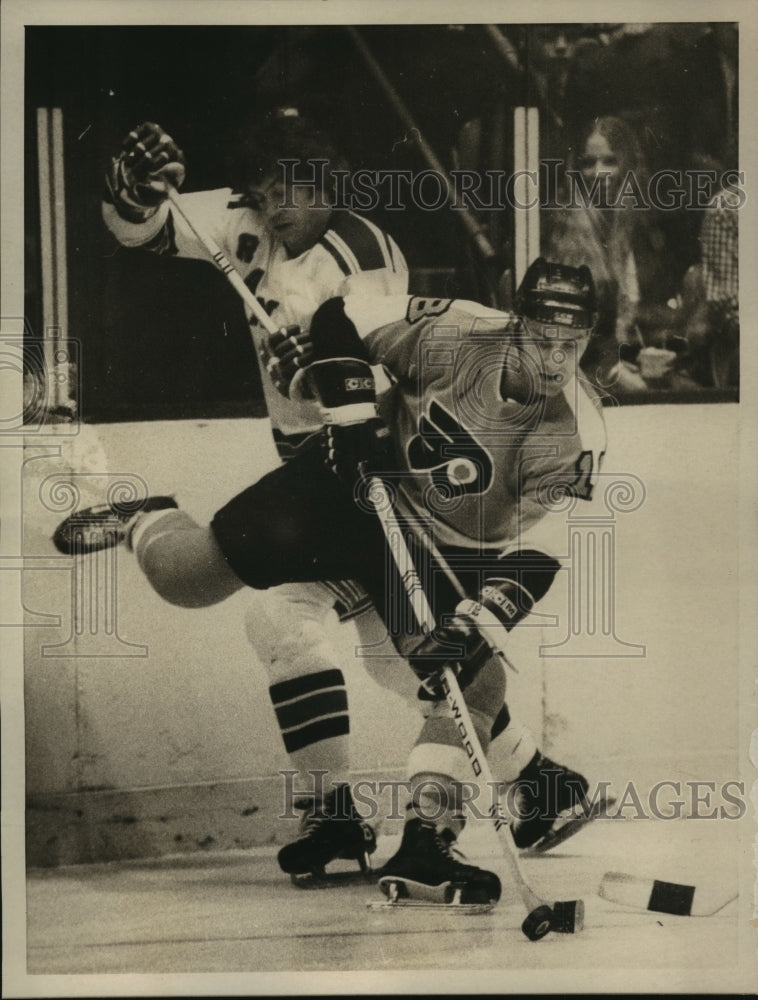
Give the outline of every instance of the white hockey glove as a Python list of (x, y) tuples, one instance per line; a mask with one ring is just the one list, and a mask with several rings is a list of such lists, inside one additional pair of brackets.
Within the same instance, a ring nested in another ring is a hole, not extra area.
[(110, 199), (120, 214), (129, 221), (142, 221), (154, 214), (160, 204), (167, 196), (167, 184), (179, 189), (185, 178), (185, 156), (171, 137), (156, 123), (146, 122), (132, 130), (124, 139), (118, 156), (113, 160), (106, 178), (107, 189)]
[(308, 366), (312, 357), (313, 350), (309, 335), (305, 333), (296, 324), (283, 328), (268, 336), (262, 348), (261, 353), (267, 370), (276, 389), (287, 398), (291, 398), (290, 391), (293, 379), (297, 373)]

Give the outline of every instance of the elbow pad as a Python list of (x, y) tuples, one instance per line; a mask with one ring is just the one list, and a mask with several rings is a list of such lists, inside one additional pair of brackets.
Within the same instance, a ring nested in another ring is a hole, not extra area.
[[(310, 340), (312, 347), (311, 362), (306, 370), (309, 391), (321, 404), (324, 424), (348, 425), (376, 418), (376, 385), (367, 350), (354, 325), (345, 315), (343, 298), (333, 298), (322, 304), (311, 319)], [(293, 384), (291, 395), (302, 390)]]
[(347, 357), (364, 360), (369, 365), (370, 359), (368, 351), (355, 326), (345, 313), (343, 297), (336, 297), (328, 300), (317, 309), (312, 318), (310, 328), (310, 338), (313, 349), (313, 360), (320, 360), (341, 357)]

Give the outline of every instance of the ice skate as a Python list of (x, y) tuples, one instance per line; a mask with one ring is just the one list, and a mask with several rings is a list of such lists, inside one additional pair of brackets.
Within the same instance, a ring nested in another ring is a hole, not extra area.
[(496, 874), (459, 861), (453, 854), (454, 833), (448, 830), (438, 832), (433, 822), (415, 818), (407, 822), (399, 849), (386, 863), (379, 873), (379, 887), (389, 900), (385, 906), (422, 906), (445, 907), (466, 912), (483, 912), (492, 908), (499, 898), (501, 891), (500, 881)]
[[(281, 848), (277, 859), (282, 870), (290, 875), (293, 883), (301, 888), (318, 888), (357, 880), (368, 881), (373, 878), (369, 857), (376, 849), (376, 836), (371, 826), (361, 818), (354, 806), (349, 786), (340, 784), (334, 791), (326, 794), (321, 804), (308, 800), (295, 801), (295, 808), (303, 810), (300, 833), (297, 839)], [(326, 866), (338, 859), (358, 861), (359, 871), (326, 871)]]
[(591, 803), (587, 796), (589, 785), (584, 776), (556, 763), (538, 752), (519, 776), (516, 783), (517, 817), (511, 828), (515, 845), (527, 854), (543, 854), (577, 833), (616, 800), (612, 797), (598, 796)]
[(55, 547), (64, 554), (85, 554), (116, 546), (127, 538), (138, 515), (151, 511), (178, 508), (177, 502), (170, 496), (151, 496), (139, 500), (99, 504), (75, 512), (61, 522), (51, 537)]

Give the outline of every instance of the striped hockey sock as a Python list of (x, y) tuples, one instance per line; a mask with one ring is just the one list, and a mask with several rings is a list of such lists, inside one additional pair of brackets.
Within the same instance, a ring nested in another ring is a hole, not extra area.
[(342, 671), (337, 668), (331, 668), (276, 683), (270, 686), (269, 691), (286, 750), (293, 764), (302, 772), (315, 771), (325, 772), (325, 787), (346, 780), (349, 765), (348, 754), (349, 721), (347, 691)]

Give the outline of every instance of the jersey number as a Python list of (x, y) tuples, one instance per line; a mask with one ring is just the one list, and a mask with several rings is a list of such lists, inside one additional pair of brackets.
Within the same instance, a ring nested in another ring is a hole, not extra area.
[(592, 451), (586, 450), (581, 452), (575, 464), (576, 477), (573, 481), (567, 484), (567, 494), (586, 500), (591, 500), (597, 477), (605, 452), (600, 452), (598, 459), (598, 466), (596, 471), (594, 467), (594, 457)]

